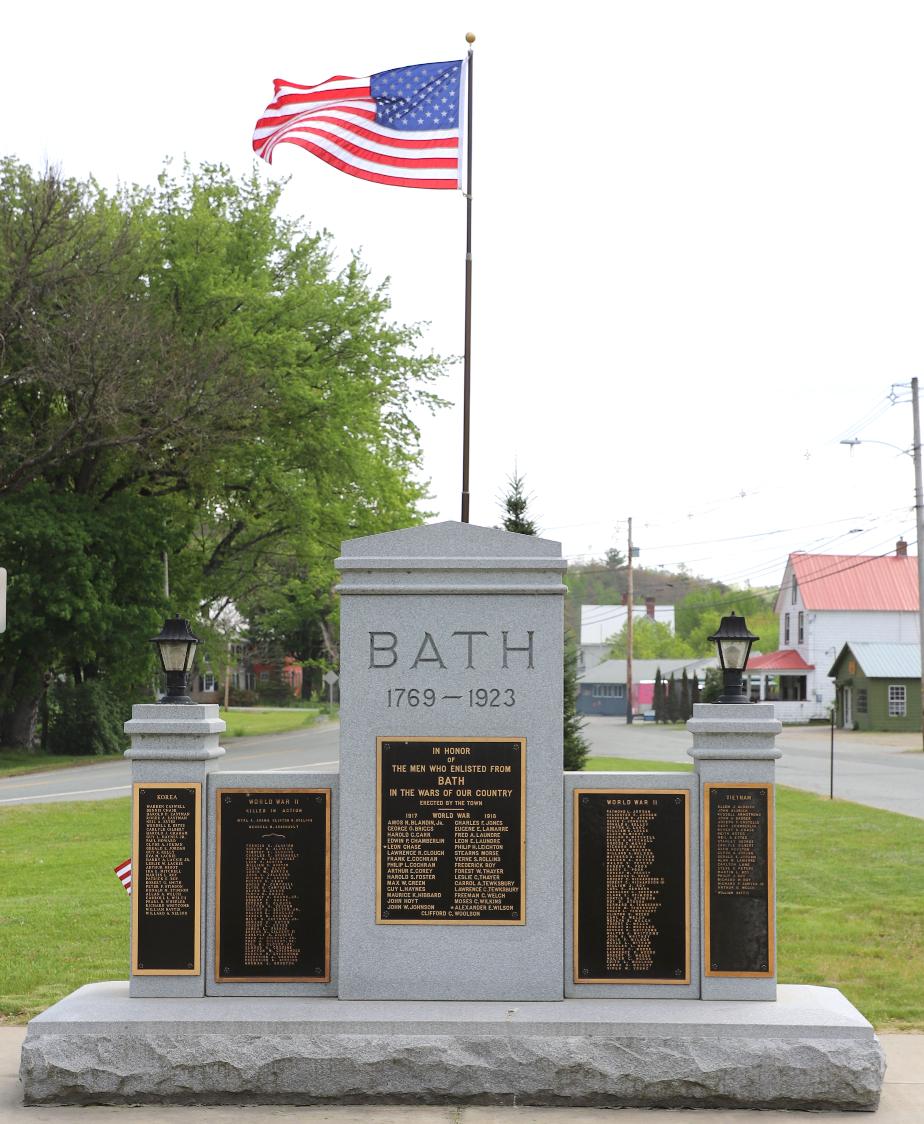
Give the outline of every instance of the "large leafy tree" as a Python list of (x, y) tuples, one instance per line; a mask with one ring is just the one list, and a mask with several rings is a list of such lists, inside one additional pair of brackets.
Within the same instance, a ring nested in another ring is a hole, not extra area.
[(8, 160), (0, 162), (0, 562), (10, 570), (9, 628), (0, 642), (0, 741), (25, 745), (32, 739), (38, 700), (50, 675), (138, 683), (149, 667), (145, 641), (167, 608), (162, 587), (162, 554), (170, 558), (171, 605), (207, 629), (231, 603), (254, 620), (264, 613), (272, 629), (295, 632), (310, 618), (333, 646), (333, 561), (342, 539), (418, 521), (418, 435), (410, 411), (418, 403), (439, 404), (427, 385), (442, 369), (438, 357), (420, 354), (417, 329), (390, 323), (387, 291), (373, 285), (358, 258), (336, 271), (329, 239), (277, 215), (279, 187), (264, 187), (256, 177), (236, 183), (222, 167), (164, 173), (153, 189), (130, 188), (113, 194)]

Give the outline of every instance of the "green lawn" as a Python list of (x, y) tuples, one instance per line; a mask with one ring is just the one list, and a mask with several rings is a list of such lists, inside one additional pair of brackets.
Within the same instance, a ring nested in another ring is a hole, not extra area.
[(84, 765), (118, 760), (122, 754), (110, 754), (97, 756), (75, 755), (45, 755), (13, 750), (0, 750), (0, 777), (55, 770), (76, 765)]
[[(777, 808), (779, 977), (781, 981), (835, 985), (881, 1030), (924, 1029), (924, 822), (780, 787)], [(130, 853), (130, 811), (128, 798), (107, 801), (0, 809), (0, 1021), (22, 1022), (84, 982), (127, 977), (129, 899), (111, 870)], [(618, 769), (649, 771), (659, 767), (650, 763), (618, 760)], [(595, 758), (594, 767), (612, 768), (611, 759)]]

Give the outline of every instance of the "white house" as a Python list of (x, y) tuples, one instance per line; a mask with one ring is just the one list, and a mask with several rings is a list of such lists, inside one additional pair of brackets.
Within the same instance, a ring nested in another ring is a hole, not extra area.
[(917, 558), (907, 555), (907, 543), (899, 541), (894, 554), (883, 557), (848, 555), (815, 555), (798, 552), (790, 555), (774, 608), (779, 618), (778, 650), (750, 659), (748, 669), (753, 697), (776, 701), (778, 719), (795, 722), (826, 718), (835, 699), (834, 681), (827, 674), (840, 650), (848, 642), (917, 643), (919, 639)]

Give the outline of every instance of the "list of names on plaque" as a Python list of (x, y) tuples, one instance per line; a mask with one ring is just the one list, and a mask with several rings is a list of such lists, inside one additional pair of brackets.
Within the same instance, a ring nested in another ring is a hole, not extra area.
[(135, 784), (135, 874), (133, 970), (136, 974), (196, 974), (199, 969), (199, 904), (200, 848), (199, 831), (201, 787), (198, 783), (157, 785)]
[(707, 853), (706, 886), (707, 920), (707, 975), (772, 975), (772, 902), (770, 841), (772, 837), (771, 820), (771, 786), (753, 784), (734, 786), (707, 784), (705, 788)]
[(525, 920), (524, 895), (524, 773), (525, 739), (379, 739), (378, 788), (378, 923), (522, 924)]
[(329, 978), (330, 946), (330, 789), (264, 790), (219, 789), (216, 795), (218, 815), (216, 921), (216, 978), (217, 982), (254, 981), (326, 982)]
[(580, 790), (575, 791), (574, 830), (575, 861), (574, 954), (574, 979), (576, 983), (689, 983), (689, 797), (686, 790)]

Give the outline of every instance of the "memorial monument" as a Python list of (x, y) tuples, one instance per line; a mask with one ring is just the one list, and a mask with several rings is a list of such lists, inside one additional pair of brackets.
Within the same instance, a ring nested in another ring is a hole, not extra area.
[(222, 772), (218, 707), (177, 704), (135, 706), (131, 723), (135, 883), (129, 983), (88, 984), (30, 1022), (20, 1072), (27, 1103), (343, 1103), (399, 1103), (874, 1109), (883, 1077), (883, 1052), (868, 1022), (835, 989), (776, 985), (774, 809), (775, 720), (772, 705), (698, 705), (690, 722), (694, 773), (562, 773), (562, 570), (560, 546), (550, 540), (446, 522), (346, 542), (341, 556), (341, 773)]

